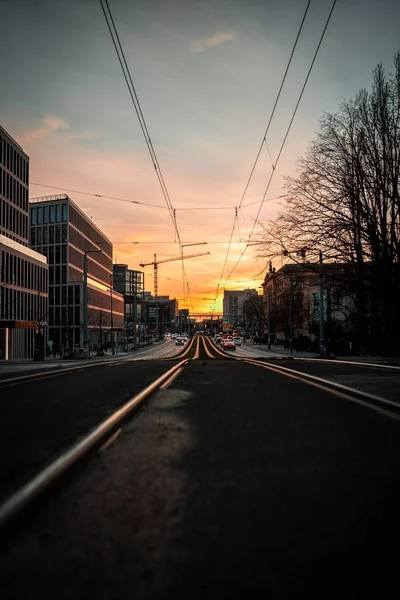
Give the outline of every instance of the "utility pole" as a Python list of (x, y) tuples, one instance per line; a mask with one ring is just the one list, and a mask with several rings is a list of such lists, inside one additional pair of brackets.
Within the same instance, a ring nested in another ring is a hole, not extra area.
[(319, 251), (320, 280), (320, 302), (319, 327), (320, 349), (320, 356), (323, 357), (325, 356), (324, 329), (324, 308), (323, 303), (324, 305), (323, 298), (323, 258), (322, 251)]
[(157, 302), (156, 307), (156, 341), (158, 341), (158, 315), (159, 305)]
[(292, 284), (290, 287), (290, 352), (292, 355), (293, 351), (293, 293)]
[(271, 349), (271, 328), (270, 324), (271, 314), (271, 291), (269, 287), (267, 289), (267, 311), (268, 339), (268, 349)]
[(133, 297), (134, 303), (133, 301), (134, 307), (134, 338), (133, 342), (134, 348), (135, 350), (137, 347), (137, 281), (135, 282), (134, 293), (134, 299)]

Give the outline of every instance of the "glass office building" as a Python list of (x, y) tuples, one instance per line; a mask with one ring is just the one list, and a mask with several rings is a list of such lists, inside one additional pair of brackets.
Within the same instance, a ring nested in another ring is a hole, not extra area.
[(30, 199), (30, 246), (47, 257), (49, 266), (49, 340), (56, 345), (62, 344), (64, 348), (83, 347), (83, 303), (84, 257), (86, 253), (88, 266), (87, 291), (89, 345), (98, 347), (111, 340), (111, 327), (116, 331), (122, 331), (124, 327), (124, 303), (122, 295), (112, 290), (112, 243), (84, 212), (66, 194)]
[(48, 268), (46, 258), (28, 247), (28, 218), (29, 158), (18, 143), (0, 126), (0, 360), (30, 358), (39, 352), (40, 358), (44, 357), (47, 334)]

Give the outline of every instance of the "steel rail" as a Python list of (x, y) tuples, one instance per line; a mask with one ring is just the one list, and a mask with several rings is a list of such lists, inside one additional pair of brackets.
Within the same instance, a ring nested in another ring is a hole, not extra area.
[(240, 359), (246, 363), (296, 379), (315, 386), (330, 392), (378, 411), (386, 415), (396, 419), (400, 419), (400, 404), (384, 398), (346, 386), (342, 384), (319, 377), (278, 365), (272, 365), (249, 359), (243, 357)]
[(169, 382), (176, 372), (180, 372), (183, 366), (188, 365), (188, 360), (182, 360), (129, 400), (126, 404), (116, 411), (87, 435), (46, 467), (5, 501), (0, 507), (0, 530), (58, 480), (96, 447), (106, 442), (115, 432), (135, 407), (161, 387), (164, 382)]

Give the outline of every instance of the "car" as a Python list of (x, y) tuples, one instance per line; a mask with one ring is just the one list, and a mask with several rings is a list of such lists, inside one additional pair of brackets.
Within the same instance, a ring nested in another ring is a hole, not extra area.
[(236, 346), (238, 346), (242, 344), (242, 341), (240, 336), (235, 336), (234, 335), (233, 340)]
[(223, 349), (226, 350), (236, 350), (236, 348), (235, 344), (233, 340), (225, 340), (222, 344)]
[(185, 343), (184, 339), (180, 338), (176, 338), (175, 344), (178, 346), (183, 346)]
[(171, 334), (171, 339), (177, 339), (178, 335), (177, 337), (177, 334)]

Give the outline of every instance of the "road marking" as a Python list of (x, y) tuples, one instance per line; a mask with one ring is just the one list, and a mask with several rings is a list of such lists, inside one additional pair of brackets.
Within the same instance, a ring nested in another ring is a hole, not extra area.
[(364, 406), (393, 419), (400, 420), (400, 405), (387, 399), (370, 394), (344, 385), (311, 375), (299, 372), (285, 367), (266, 364), (257, 362), (251, 359), (247, 360), (245, 358), (244, 362), (288, 377), (294, 379), (301, 381), (328, 392)]
[(207, 347), (207, 346), (206, 342), (204, 338), (202, 338), (203, 343), (204, 347), (206, 353), (209, 358), (215, 359), (216, 357), (211, 354)]
[(197, 344), (196, 345), (196, 350), (192, 360), (196, 360), (199, 359), (200, 340), (197, 336), (196, 340)]

